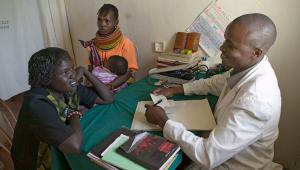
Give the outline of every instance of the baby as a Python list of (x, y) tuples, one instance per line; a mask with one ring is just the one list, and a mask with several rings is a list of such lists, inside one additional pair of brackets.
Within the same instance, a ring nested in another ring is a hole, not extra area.
[(92, 71), (93, 76), (94, 75), (101, 81), (105, 84), (115, 93), (126, 87), (127, 87), (127, 82), (126, 84), (127, 79), (125, 80), (120, 79), (119, 77), (121, 77), (127, 73), (128, 69), (128, 64), (127, 60), (123, 57), (118, 55), (114, 55), (110, 57), (105, 64), (104, 67), (99, 66), (94, 68)]

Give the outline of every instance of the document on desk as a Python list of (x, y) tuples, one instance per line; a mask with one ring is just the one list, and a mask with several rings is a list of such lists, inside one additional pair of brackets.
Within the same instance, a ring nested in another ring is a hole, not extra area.
[[(212, 112), (207, 99), (201, 100), (189, 100), (177, 101), (169, 100), (170, 105), (164, 109), (170, 119), (181, 123), (189, 130), (212, 130), (216, 125), (216, 123)], [(151, 124), (146, 120), (145, 116), (145, 112), (146, 108), (143, 106), (146, 104), (153, 104), (153, 101), (140, 101), (137, 106), (134, 117), (131, 127), (132, 130), (162, 130), (159, 126)]]
[(165, 96), (161, 95), (155, 95), (151, 93), (150, 94), (151, 98), (154, 104), (154, 105), (161, 106), (159, 107), (165, 108), (169, 106), (170, 106), (170, 105), (167, 98)]

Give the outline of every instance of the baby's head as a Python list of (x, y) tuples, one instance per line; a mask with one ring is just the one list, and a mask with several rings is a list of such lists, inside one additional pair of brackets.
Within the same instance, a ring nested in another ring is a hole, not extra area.
[(122, 75), (123, 75), (127, 72), (128, 68), (128, 64), (127, 60), (123, 57), (118, 55), (114, 55), (110, 57), (107, 61), (105, 65), (105, 67), (111, 71), (113, 73), (119, 76)]

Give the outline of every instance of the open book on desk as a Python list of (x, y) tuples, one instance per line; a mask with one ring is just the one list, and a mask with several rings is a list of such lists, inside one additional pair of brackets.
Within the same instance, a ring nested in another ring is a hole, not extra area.
[[(165, 108), (167, 114), (170, 119), (181, 123), (189, 130), (212, 130), (216, 125), (216, 123), (210, 107), (207, 98), (202, 100), (187, 100), (177, 101), (169, 100), (170, 106)], [(130, 129), (137, 130), (157, 130), (161, 129), (159, 126), (151, 124), (146, 119), (144, 114), (146, 109), (144, 106), (146, 104), (153, 104), (153, 101), (140, 101), (137, 106), (132, 124)]]

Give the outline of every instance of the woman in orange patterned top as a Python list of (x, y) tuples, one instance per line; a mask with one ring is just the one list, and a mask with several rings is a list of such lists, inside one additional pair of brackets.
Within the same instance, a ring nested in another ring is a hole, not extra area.
[(118, 55), (124, 57), (128, 62), (128, 69), (127, 73), (119, 77), (113, 82), (113, 86), (117, 87), (121, 85), (125, 82), (129, 80), (138, 69), (136, 53), (136, 49), (133, 43), (127, 37), (123, 35), (118, 25), (119, 20), (118, 19), (118, 9), (114, 5), (110, 4), (105, 4), (98, 10), (98, 21), (97, 19), (98, 30), (96, 33), (96, 37), (89, 41), (84, 41), (80, 40), (81, 44), (88, 50), (89, 56), (85, 62), (89, 65), (90, 71), (97, 67), (102, 67), (112, 55)]

